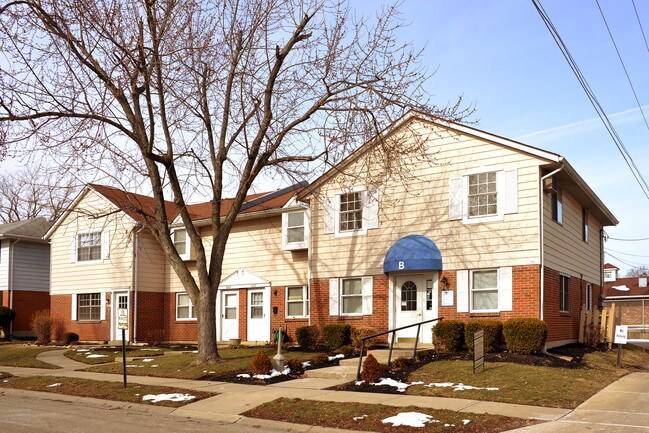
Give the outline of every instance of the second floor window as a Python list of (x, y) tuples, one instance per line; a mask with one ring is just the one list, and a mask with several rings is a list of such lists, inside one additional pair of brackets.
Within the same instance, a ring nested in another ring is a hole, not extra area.
[(563, 204), (562, 201), (562, 189), (556, 180), (553, 180), (552, 187), (551, 199), (552, 203), (552, 219), (560, 224), (563, 224), (562, 215)]
[(361, 192), (351, 192), (342, 194), (340, 195), (340, 208), (339, 219), (340, 225), (339, 229), (341, 232), (348, 231), (359, 230), (363, 228), (363, 211), (362, 196)]
[(77, 243), (77, 261), (87, 261), (100, 260), (102, 255), (101, 244), (101, 232), (93, 232), (87, 233), (78, 234)]
[(299, 212), (292, 212), (287, 215), (287, 243), (291, 244), (296, 243), (300, 243), (305, 241), (305, 214), (304, 210)]
[(487, 172), (474, 174), (468, 176), (468, 214), (470, 218), (473, 217), (485, 216), (498, 214), (497, 197), (497, 172)]
[(185, 229), (180, 229), (174, 231), (172, 235), (173, 242), (179, 255), (183, 256), (187, 254), (187, 233)]

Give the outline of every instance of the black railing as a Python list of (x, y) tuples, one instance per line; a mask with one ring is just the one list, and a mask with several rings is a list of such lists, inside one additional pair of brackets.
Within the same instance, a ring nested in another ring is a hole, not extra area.
[(405, 329), (417, 326), (417, 332), (413, 352), (413, 359), (416, 355), (421, 325), (441, 320), (444, 318), (442, 317), (439, 318), (433, 319), (397, 328), (365, 337), (361, 339), (360, 353), (357, 371), (356, 380), (360, 380), (360, 376), (362, 364), (362, 360), (364, 355), (364, 349), (365, 341), (373, 338), (392, 333), (392, 337), (390, 341), (390, 346), (388, 360), (388, 366), (391, 361), (394, 343), (396, 339), (396, 332)]

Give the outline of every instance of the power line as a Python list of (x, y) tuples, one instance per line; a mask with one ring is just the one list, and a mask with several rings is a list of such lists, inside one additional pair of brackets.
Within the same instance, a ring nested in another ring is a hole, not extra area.
[(645, 241), (649, 240), (649, 238), (620, 238), (608, 237), (607, 239), (611, 240), (622, 241)]
[(639, 108), (645, 124), (649, 132), (649, 124), (646, 117), (643, 109), (638, 98), (637, 93), (629, 75), (628, 71), (619, 50), (612, 33), (604, 14), (599, 2), (599, 0), (595, 0), (601, 16), (603, 20), (608, 33), (617, 54), (618, 58), (625, 73), (628, 82), (630, 86), (638, 107)]
[(624, 260), (614, 255), (607, 252), (606, 254), (612, 258), (626, 265), (631, 267), (644, 266), (649, 266), (645, 263), (642, 263)]
[(633, 254), (615, 250), (613, 249), (608, 248), (604, 251), (611, 251), (616, 253), (630, 256), (635, 257), (645, 258), (649, 258), (649, 256), (645, 255), (641, 255)]
[(531, 0), (540, 16), (573, 72), (597, 113), (633, 175), (645, 196), (649, 201), (649, 186), (640, 173), (635, 163), (631, 157), (614, 127), (595, 95), (571, 54), (548, 15), (545, 11), (539, 0)]
[(632, 2), (633, 8), (642, 34), (646, 49), (649, 53), (649, 46), (640, 18), (636, 7), (635, 0), (631, 0)]

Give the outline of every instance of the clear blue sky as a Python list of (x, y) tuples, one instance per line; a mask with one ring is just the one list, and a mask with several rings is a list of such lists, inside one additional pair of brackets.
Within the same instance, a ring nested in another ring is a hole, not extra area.
[[(649, 202), (601, 122), (530, 0), (405, 0), (401, 9), (404, 20), (411, 24), (402, 32), (402, 37), (420, 47), (426, 46), (425, 63), (437, 72), (427, 86), (438, 104), (443, 105), (461, 95), (477, 108), (475, 116), (478, 128), (554, 152), (566, 157), (619, 220), (620, 225), (605, 229), (611, 238), (649, 238)], [(649, 133), (614, 48), (595, 0), (542, 0), (542, 4), (643, 175), (649, 181)], [(646, 116), (649, 118), (649, 52), (642, 35), (631, 0), (600, 0), (601, 6)], [(605, 259), (626, 271), (633, 265), (649, 263), (649, 240), (636, 242), (610, 240), (604, 245), (610, 254)], [(649, 1), (634, 0), (646, 35), (649, 39)], [(379, 2), (367, 0), (352, 0), (360, 13), (369, 13)]]

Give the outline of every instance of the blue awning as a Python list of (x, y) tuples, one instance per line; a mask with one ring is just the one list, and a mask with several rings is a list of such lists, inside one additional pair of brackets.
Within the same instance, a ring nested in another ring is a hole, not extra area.
[(384, 260), (384, 273), (400, 271), (425, 271), (442, 270), (442, 257), (438, 248), (434, 242), (426, 237), (421, 235), (408, 235), (396, 241), (389, 249)]

